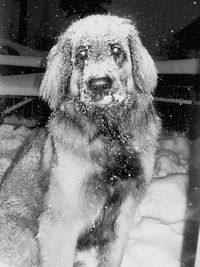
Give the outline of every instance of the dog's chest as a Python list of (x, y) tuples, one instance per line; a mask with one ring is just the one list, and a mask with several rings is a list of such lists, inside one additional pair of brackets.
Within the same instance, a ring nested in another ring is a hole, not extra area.
[(134, 191), (140, 190), (139, 188), (141, 183), (142, 171), (138, 154), (134, 150), (128, 143), (127, 141), (116, 137), (104, 136), (103, 140), (104, 144), (105, 153), (101, 153), (105, 160), (96, 158), (95, 160), (97, 164), (101, 165), (102, 169), (100, 173), (93, 173), (87, 182), (88, 188), (93, 189), (89, 191), (96, 192), (90, 195), (104, 196), (104, 203), (98, 217), (96, 217), (95, 223), (85, 230), (79, 238), (77, 246), (78, 250), (82, 251), (92, 247), (100, 247), (105, 245), (114, 239), (115, 239), (115, 228), (122, 204), (129, 196), (133, 197)]
[(46, 203), (54, 215), (60, 217), (74, 218), (84, 220), (84, 219), (93, 221), (98, 215), (103, 204), (103, 198), (99, 198), (95, 200), (94, 197), (92, 202), (88, 200), (87, 193), (87, 182), (93, 173), (99, 172), (99, 167), (86, 159), (84, 159), (75, 155), (70, 151), (66, 152), (65, 148), (57, 147), (57, 158), (51, 173), (50, 180), (49, 190), (46, 197)]
[(102, 146), (104, 150), (103, 153), (99, 154), (100, 156), (95, 158), (94, 161), (102, 167), (102, 171), (101, 175), (105, 181), (113, 183), (119, 180), (130, 180), (138, 177), (141, 173), (140, 155), (134, 149), (131, 141), (129, 137), (120, 134), (119, 131), (115, 131), (115, 129), (109, 131), (103, 134), (101, 138), (103, 144)]

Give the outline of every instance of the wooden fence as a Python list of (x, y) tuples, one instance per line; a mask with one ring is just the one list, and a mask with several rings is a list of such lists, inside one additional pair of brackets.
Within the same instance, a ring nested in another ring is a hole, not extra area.
[[(158, 85), (155, 94), (155, 99), (164, 121), (166, 121), (165, 125), (170, 125), (177, 130), (184, 130), (185, 126), (190, 128), (194, 122), (192, 113), (195, 113), (200, 105), (200, 59), (187, 59), (183, 60), (179, 60), (159, 61), (155, 63), (159, 73)], [(38, 101), (38, 91), (43, 77), (43, 73), (27, 73), (29, 74), (17, 75), (12, 75), (0, 76), (0, 94), (1, 104), (0, 111), (3, 118), (12, 112), (20, 113), (32, 116), (43, 113), (42, 108), (43, 104), (40, 105)], [(41, 70), (45, 71), (46, 57), (16, 56), (0, 55), (0, 63), (5, 66), (22, 66)], [(179, 125), (181, 127), (175, 127)]]

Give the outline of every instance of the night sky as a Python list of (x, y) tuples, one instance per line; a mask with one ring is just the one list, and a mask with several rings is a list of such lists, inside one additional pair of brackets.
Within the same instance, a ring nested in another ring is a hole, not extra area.
[[(106, 6), (108, 11), (113, 14), (121, 15), (127, 17), (134, 18), (139, 30), (143, 42), (152, 55), (158, 55), (161, 47), (170, 41), (172, 35), (191, 22), (195, 19), (200, 16), (200, 0), (112, 0), (112, 3)], [(62, 10), (58, 8), (60, 0), (28, 0), (29, 5), (28, 14), (29, 12), (28, 31), (28, 35), (32, 35), (36, 34), (41, 30), (38, 30), (37, 25), (42, 24), (42, 13), (48, 6), (49, 12), (48, 19), (49, 35), (56, 35), (65, 28), (64, 24), (68, 24)], [(10, 0), (0, 0), (0, 37), (6, 37), (6, 29), (9, 23), (18, 24), (19, 2), (12, 3)]]
[(163, 43), (168, 41), (172, 35), (188, 24), (199, 16), (200, 16), (200, 0), (139, 0), (113, 0), (111, 10), (120, 14), (134, 17), (140, 31), (143, 41), (148, 48), (155, 54), (159, 49), (159, 43), (162, 42)]

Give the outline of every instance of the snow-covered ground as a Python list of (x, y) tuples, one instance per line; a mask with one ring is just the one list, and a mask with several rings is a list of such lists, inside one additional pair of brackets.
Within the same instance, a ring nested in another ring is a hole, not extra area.
[(162, 267), (181, 267), (181, 255), (183, 240), (183, 234), (186, 215), (187, 200), (186, 196), (188, 181), (188, 176), (187, 174), (189, 165), (188, 163), (190, 152), (190, 141), (183, 135), (173, 135), (171, 136), (161, 138), (159, 142), (160, 145), (156, 155), (156, 161), (154, 171), (154, 177), (147, 193), (138, 210), (135, 222), (131, 231), (128, 244), (123, 262), (123, 267)]
[[(162, 137), (159, 142), (159, 148), (156, 157), (156, 161), (153, 180), (149, 189), (137, 212), (136, 218), (132, 227), (128, 243), (123, 260), (122, 267), (180, 267), (181, 250), (183, 238), (183, 232), (187, 202), (186, 195), (188, 179), (187, 173), (188, 169), (188, 162), (190, 151), (190, 141), (183, 135), (174, 135)], [(16, 129), (13, 125), (3, 124), (0, 127), (0, 178), (10, 164), (15, 155), (17, 150), (23, 143), (25, 139), (32, 131), (24, 126), (18, 126)]]

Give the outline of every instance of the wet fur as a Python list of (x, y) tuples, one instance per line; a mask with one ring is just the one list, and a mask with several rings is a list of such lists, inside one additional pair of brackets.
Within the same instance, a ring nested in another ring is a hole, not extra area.
[[(157, 138), (160, 127), (160, 122), (154, 109), (152, 94), (157, 82), (157, 74), (153, 61), (141, 42), (135, 27), (130, 21), (113, 16), (97, 16), (85, 18), (72, 24), (69, 28), (60, 38), (56, 46), (52, 48), (48, 60), (47, 70), (40, 89), (40, 94), (43, 99), (48, 102), (52, 110), (52, 115), (47, 126), (43, 129), (35, 131), (18, 154), (15, 160), (2, 179), (0, 194), (0, 266), (25, 267), (34, 266), (53, 267), (57, 266), (62, 267), (82, 266), (115, 267), (120, 266), (128, 237), (129, 229), (134, 218), (134, 213), (147, 188), (152, 176)], [(112, 99), (109, 95), (106, 101), (102, 97), (102, 102), (94, 101), (93, 96), (88, 88), (89, 78), (107, 76), (112, 79)], [(120, 58), (113, 57), (109, 49), (116, 42), (121, 48)], [(82, 62), (76, 53), (82, 48), (87, 49), (87, 61)]]

